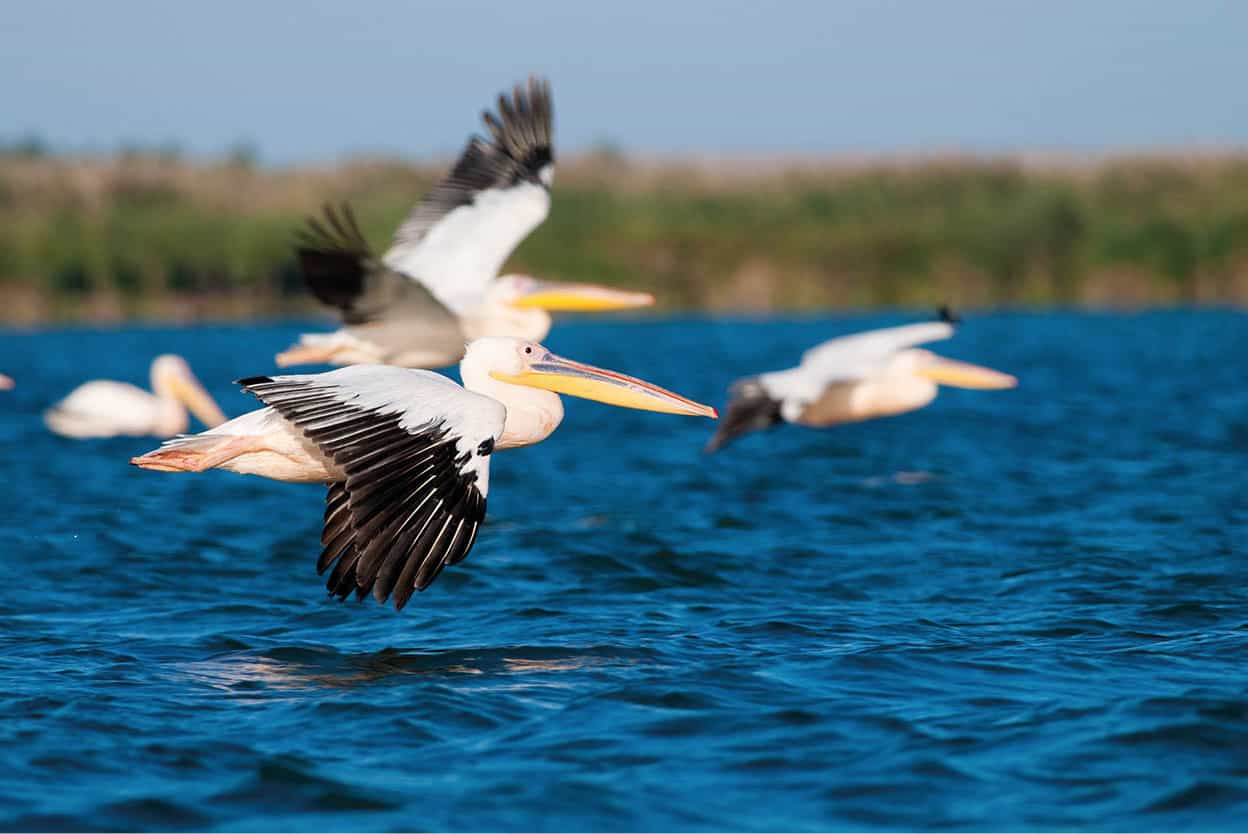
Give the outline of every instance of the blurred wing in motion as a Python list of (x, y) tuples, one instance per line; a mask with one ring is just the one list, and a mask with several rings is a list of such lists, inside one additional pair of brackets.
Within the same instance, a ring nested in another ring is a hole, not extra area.
[(299, 239), (298, 257), (305, 282), (313, 294), (322, 302), (338, 309), (353, 335), (380, 346), (391, 356), (410, 350), (447, 355), (452, 362), (462, 354), (464, 337), (457, 318), (422, 285), (396, 273), (375, 258), (363, 236), (350, 206), (345, 203), (338, 208), (326, 205), (323, 218), (310, 218)]
[(456, 338), (460, 338), (455, 318), (425, 287), (394, 272), (375, 258), (362, 234), (350, 205), (344, 203), (337, 209), (330, 205), (324, 206), (324, 218), (310, 218), (299, 239), (298, 257), (305, 282), (311, 291), (320, 301), (339, 310), (345, 323), (351, 325), (365, 324), (384, 318), (423, 319), (434, 325), (445, 324), (456, 330)]
[(706, 452), (715, 452), (744, 434), (765, 429), (784, 421), (822, 426), (896, 413), (898, 409), (923, 406), (930, 398), (929, 392), (905, 393), (911, 399), (905, 402), (889, 396), (889, 388), (897, 383), (893, 379), (882, 388), (872, 388), (870, 381), (883, 375), (900, 352), (927, 342), (948, 338), (953, 334), (953, 326), (946, 320), (874, 330), (831, 339), (805, 352), (798, 366), (738, 380), (731, 386), (726, 417), (705, 447)]
[(882, 371), (892, 357), (900, 351), (925, 343), (951, 338), (955, 328), (944, 320), (880, 329), (834, 338), (806, 351), (801, 358), (800, 367), (802, 373), (821, 384), (862, 379)]
[(394, 242), (383, 258), (386, 265), (425, 284), (452, 311), (462, 315), (477, 307), (510, 253), (548, 216), (550, 205), (549, 187), (553, 180), (552, 107), (549, 82), (530, 77), (526, 86), (517, 85), (510, 98), (500, 94), (497, 115), (485, 111), (482, 117), (492, 137), (488, 140), (474, 135), (449, 175), (418, 204), (398, 230)]
[(356, 366), (320, 375), (257, 377), (240, 381), (243, 387), (302, 430), (345, 475), (345, 480), (329, 486), (318, 573), (334, 565), (326, 587), (341, 599), (355, 591), (361, 597), (370, 592), (381, 603), (394, 594), (396, 609), (402, 609), (414, 591), (428, 587), (445, 566), (464, 560), (472, 546), (485, 513), (490, 453), (503, 427), (506, 411), (498, 401), (469, 392), (438, 374), (383, 366)]

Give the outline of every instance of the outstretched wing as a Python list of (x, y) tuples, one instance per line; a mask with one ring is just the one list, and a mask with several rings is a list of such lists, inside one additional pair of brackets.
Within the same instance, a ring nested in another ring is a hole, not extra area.
[(393, 244), (383, 257), (387, 266), (423, 283), (454, 312), (464, 314), (476, 307), (512, 250), (548, 215), (550, 204), (549, 188), (553, 180), (552, 109), (549, 82), (530, 77), (526, 86), (517, 85), (510, 98), (500, 94), (497, 114), (482, 113), (491, 139), (473, 136), (450, 174), (419, 203), (398, 230)]
[(336, 207), (330, 204), (323, 206), (323, 217), (310, 217), (298, 236), (298, 258), (306, 285), (320, 301), (339, 310), (345, 323), (351, 326), (387, 319), (400, 319), (419, 323), (422, 328), (442, 328), (454, 332), (455, 339), (461, 339), (455, 317), (425, 287), (398, 274), (375, 258), (360, 229), (351, 206), (346, 202)]
[(467, 391), (439, 374), (384, 366), (355, 366), (323, 374), (256, 377), (239, 381), (242, 386), (302, 430), (345, 475), (344, 481), (329, 486), (318, 573), (333, 566), (326, 587), (341, 599), (355, 591), (361, 597), (370, 592), (381, 603), (394, 595), (396, 609), (402, 609), (414, 591), (428, 587), (445, 566), (462, 561), (471, 549), (485, 514), (489, 457), (503, 426), (506, 411), (499, 402)]
[(801, 358), (800, 368), (804, 375), (822, 384), (859, 379), (871, 375), (883, 368), (896, 352), (925, 343), (950, 338), (955, 329), (949, 322), (939, 321), (913, 324), (858, 333), (829, 340), (805, 352)]

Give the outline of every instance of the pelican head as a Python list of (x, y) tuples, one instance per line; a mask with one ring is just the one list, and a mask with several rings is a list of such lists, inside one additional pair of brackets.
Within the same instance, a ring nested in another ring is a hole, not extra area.
[(715, 452), (735, 439), (747, 433), (768, 429), (784, 420), (781, 413), (782, 401), (774, 397), (755, 376), (736, 381), (730, 388), (729, 403), (725, 417), (703, 450), (708, 453)]
[(504, 337), (486, 337), (474, 341), (468, 347), (460, 369), (467, 386), (472, 387), (472, 381), (480, 378), (482, 373), (499, 382), (573, 396), (631, 409), (717, 418), (716, 410), (639, 379), (558, 356), (540, 344), (531, 341)]
[(656, 299), (649, 293), (624, 291), (598, 285), (540, 280), (529, 275), (509, 274), (496, 279), (490, 291), (491, 299), (495, 302), (517, 310), (541, 310), (551, 312), (602, 312), (652, 306)]
[(158, 397), (185, 405), (202, 423), (210, 428), (220, 425), (227, 419), (215, 402), (195, 377), (186, 361), (181, 356), (166, 354), (157, 357), (153, 362), (151, 368), (151, 380), (152, 390)]
[(645, 381), (557, 356), (537, 342), (506, 337), (484, 337), (470, 343), (460, 367), (465, 388), (493, 398), (506, 408), (505, 426), (496, 446), (501, 449), (535, 444), (549, 436), (562, 421), (563, 409), (559, 393), (626, 408), (686, 415), (717, 417), (716, 409), (692, 401)]

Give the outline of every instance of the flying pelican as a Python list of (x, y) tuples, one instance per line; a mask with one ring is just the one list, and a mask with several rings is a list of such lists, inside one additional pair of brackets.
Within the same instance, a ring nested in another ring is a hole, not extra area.
[(44, 412), (44, 421), (51, 431), (64, 436), (78, 438), (114, 437), (119, 435), (168, 437), (186, 430), (189, 422), (187, 408), (205, 425), (211, 428), (224, 423), (226, 418), (217, 405), (196, 379), (184, 359), (167, 353), (158, 357), (151, 363), (151, 393), (131, 384), (107, 380), (95, 380), (82, 384), (59, 402)]
[(1018, 385), (1014, 376), (970, 364), (944, 358), (914, 346), (952, 337), (956, 320), (947, 310), (941, 310), (942, 320), (869, 331), (833, 339), (806, 351), (797, 367), (736, 380), (730, 388), (730, 400), (725, 418), (704, 450), (712, 453), (743, 434), (785, 422), (820, 428), (904, 413), (924, 407), (936, 397), (939, 385), (979, 389), (1008, 389)]
[(446, 367), (462, 358), (465, 344), (481, 336), (504, 336), (539, 341), (549, 333), (552, 311), (605, 311), (653, 305), (653, 295), (591, 285), (540, 280), (526, 275), (498, 275), (502, 265), (519, 243), (548, 216), (553, 179), (552, 110), (549, 83), (530, 78), (526, 87), (516, 86), (510, 99), (500, 94), (497, 114), (482, 113), (492, 139), (473, 136), (452, 171), (413, 210), (399, 228), (389, 250), (377, 259), (363, 238), (349, 206), (325, 207), (323, 220), (311, 218), (300, 242), (299, 259), (306, 285), (320, 301), (339, 310), (345, 327), (331, 334), (303, 334), (298, 344), (276, 356), (279, 367), (310, 363), (349, 364), (385, 363), (418, 368)]
[(393, 592), (396, 609), (402, 609), (414, 591), (428, 588), (444, 567), (466, 558), (484, 515), (492, 451), (536, 444), (550, 435), (563, 419), (561, 393), (634, 409), (715, 417), (715, 410), (640, 380), (556, 356), (533, 341), (495, 337), (472, 341), (460, 366), (464, 387), (435, 372), (377, 365), (360, 365), (312, 375), (257, 376), (239, 381), (266, 406), (206, 432), (171, 440), (131, 463), (158, 471), (202, 471), (217, 468), (291, 482), (324, 482), (329, 484), (318, 573), (333, 565), (326, 587), (341, 599), (355, 591), (361, 598), (369, 592), (382, 604)]

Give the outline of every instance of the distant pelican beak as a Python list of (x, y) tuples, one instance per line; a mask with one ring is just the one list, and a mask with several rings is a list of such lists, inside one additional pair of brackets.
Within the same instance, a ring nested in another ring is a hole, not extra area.
[(212, 398), (196, 379), (182, 375), (177, 375), (171, 382), (174, 395), (208, 428), (213, 428), (226, 422), (227, 418)]
[(623, 291), (597, 285), (544, 281), (537, 281), (533, 289), (511, 302), (511, 306), (522, 309), (536, 308), (554, 312), (601, 312), (652, 306), (655, 301), (654, 296), (648, 293)]
[(525, 370), (514, 376), (491, 370), (491, 375), (502, 381), (537, 388), (626, 408), (667, 413), (717, 418), (719, 413), (713, 408), (687, 399), (665, 389), (626, 375), (565, 359), (548, 352), (529, 364)]
[(1018, 386), (1018, 381), (1014, 376), (972, 364), (934, 356), (934, 361), (919, 370), (919, 374), (939, 384), (968, 389), (1009, 389)]

